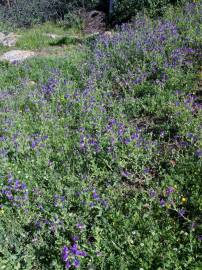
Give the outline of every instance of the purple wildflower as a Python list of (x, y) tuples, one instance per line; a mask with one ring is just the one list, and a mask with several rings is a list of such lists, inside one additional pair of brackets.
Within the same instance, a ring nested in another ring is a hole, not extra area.
[(175, 192), (175, 188), (171, 187), (168, 187), (166, 190), (166, 195), (168, 196), (174, 192)]
[(78, 223), (77, 222), (76, 227), (81, 230), (85, 228), (85, 225), (83, 224)]
[(71, 262), (68, 260), (67, 259), (65, 266), (68, 270), (71, 266)]
[(61, 257), (62, 259), (65, 263), (66, 268), (71, 268), (69, 267), (74, 266), (76, 268), (78, 268), (80, 264), (80, 260), (79, 262), (78, 257), (83, 257), (87, 256), (87, 253), (85, 251), (79, 250), (78, 246), (75, 242), (69, 249), (67, 246), (64, 246), (62, 250)]
[(78, 268), (80, 265), (80, 261), (78, 259), (74, 259), (73, 266), (74, 264), (75, 268)]
[(122, 176), (128, 178), (130, 175), (131, 174), (127, 171), (122, 171), (121, 174)]
[(202, 150), (200, 149), (198, 149), (195, 153), (195, 155), (199, 158), (201, 158), (202, 156)]
[(76, 242), (79, 240), (79, 236), (73, 236), (72, 239), (75, 243)]
[(179, 216), (184, 218), (185, 212), (186, 212), (184, 208), (180, 209), (178, 212)]
[(93, 194), (93, 199), (98, 200), (99, 200), (99, 196), (94, 189)]
[(69, 250), (67, 246), (64, 246), (62, 252), (62, 260), (66, 262), (68, 258), (69, 254)]
[(70, 249), (71, 253), (75, 255), (77, 255), (78, 249), (78, 247), (76, 243), (74, 243), (72, 247)]
[(149, 192), (150, 197), (155, 197), (157, 194), (155, 190), (154, 189), (150, 189)]
[(199, 235), (198, 238), (199, 241), (202, 241), (202, 235)]
[(164, 207), (166, 202), (164, 201), (166, 200), (162, 199), (160, 200), (160, 204), (163, 208)]

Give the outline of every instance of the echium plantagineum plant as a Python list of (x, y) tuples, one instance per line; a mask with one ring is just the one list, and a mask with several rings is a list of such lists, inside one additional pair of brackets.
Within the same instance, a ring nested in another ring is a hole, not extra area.
[(65, 264), (65, 268), (68, 269), (72, 267), (73, 265), (76, 269), (77, 268), (80, 266), (80, 258), (88, 256), (86, 255), (88, 254), (84, 251), (80, 250), (78, 245), (77, 242), (74, 242), (70, 247), (64, 246), (62, 250), (61, 257)]
[(29, 202), (29, 194), (28, 189), (26, 183), (22, 182), (17, 179), (13, 179), (10, 175), (9, 177), (6, 184), (2, 184), (0, 188), (0, 198), (1, 208), (8, 207), (9, 205), (13, 207), (19, 208), (23, 208), (27, 206)]
[[(87, 53), (88, 59), (74, 66), (70, 55), (61, 73), (53, 70), (46, 82), (41, 83), (33, 89), (26, 89), (10, 103), (2, 99), (8, 95), (0, 95), (0, 166), (2, 175), (7, 175), (11, 171), (13, 176), (1, 177), (0, 194), (0, 248), (1, 266), (8, 270), (15, 267), (23, 270), (40, 269), (112, 269), (197, 269), (200, 264), (202, 232), (201, 227), (201, 201), (200, 196), (202, 148), (201, 143), (201, 105), (200, 90), (196, 82), (199, 80), (200, 48), (200, 23), (201, 4), (191, 4), (182, 9), (178, 17), (175, 13), (179, 10), (155, 20), (140, 14), (130, 23), (120, 26), (110, 34), (100, 35)], [(24, 68), (17, 64), (13, 69)]]

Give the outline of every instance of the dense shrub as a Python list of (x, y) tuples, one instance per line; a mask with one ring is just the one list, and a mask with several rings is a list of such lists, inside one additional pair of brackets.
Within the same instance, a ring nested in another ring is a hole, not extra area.
[(34, 23), (42, 22), (47, 20), (60, 18), (64, 19), (64, 15), (81, 8), (84, 8), (88, 10), (99, 9), (107, 13), (109, 16), (110, 21), (114, 24), (129, 20), (130, 19), (137, 14), (138, 11), (145, 9), (147, 9), (150, 15), (158, 15), (163, 13), (166, 9), (167, 5), (171, 3), (173, 4), (185, 1), (186, 0), (142, 0), (113, 0), (113, 13), (109, 14), (109, 1), (97, 0), (72, 0), (74, 1), (66, 0), (32, 0), (28, 1), (24, 0), (18, 0), (13, 2), (10, 9), (4, 7), (0, 4), (0, 18), (14, 23), (19, 26), (25, 26), (30, 25)]
[(77, 11), (72, 11), (67, 13), (66, 13), (62, 19), (58, 20), (58, 25), (59, 25), (66, 29), (66, 28), (70, 28), (72, 27), (78, 29), (82, 29), (83, 31), (83, 28), (84, 24), (83, 19)]
[(145, 9), (152, 15), (158, 15), (162, 14), (165, 10), (168, 4), (175, 4), (183, 1), (177, 0), (117, 0), (119, 1), (114, 0), (113, 13), (113, 15), (111, 19), (114, 23), (122, 22), (130, 19), (137, 14), (138, 11)]
[(63, 17), (65, 13), (71, 10), (75, 3), (74, 1), (56, 0), (58, 1), (52, 0), (32, 0), (28, 1), (24, 0), (18, 0), (13, 2), (10, 8), (6, 8), (2, 6), (0, 8), (3, 12), (3, 18), (5, 21), (9, 21), (17, 25), (18, 26), (28, 26), (32, 24), (49, 20)]
[(9, 21), (19, 26), (28, 26), (32, 24), (49, 20), (54, 19), (59, 19), (64, 18), (64, 14), (69, 13), (78, 8), (85, 7), (83, 8), (91, 9), (96, 7), (99, 1), (93, 0), (54, 0), (32, 0), (28, 1), (24, 0), (17, 0), (12, 3), (11, 8), (6, 8), (0, 4), (0, 16), (1, 20)]

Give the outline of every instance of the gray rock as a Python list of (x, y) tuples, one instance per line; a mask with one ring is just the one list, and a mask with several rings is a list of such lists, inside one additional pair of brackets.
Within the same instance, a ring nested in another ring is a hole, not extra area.
[(36, 85), (36, 82), (31, 80), (27, 80), (25, 83), (28, 87), (32, 87)]
[(44, 34), (44, 35), (55, 40), (56, 39), (62, 38), (63, 36), (55, 34), (49, 33), (48, 33)]
[(32, 51), (16, 50), (12, 50), (10, 51), (5, 53), (0, 57), (0, 61), (7, 61), (11, 63), (20, 62), (21, 62), (36, 55), (36, 53)]
[(1, 44), (5, 46), (11, 47), (16, 45), (18, 38), (19, 40), (20, 35), (18, 35), (14, 33), (10, 33), (6, 35), (4, 33), (0, 32), (0, 44)]
[(113, 33), (110, 31), (105, 31), (104, 34), (106, 37), (112, 38), (113, 37)]
[(6, 37), (4, 33), (0, 32), (0, 45), (2, 43), (5, 38)]

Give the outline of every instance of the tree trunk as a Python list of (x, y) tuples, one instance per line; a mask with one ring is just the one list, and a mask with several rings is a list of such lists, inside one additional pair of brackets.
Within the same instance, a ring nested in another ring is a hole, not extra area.
[(109, 14), (111, 15), (113, 11), (113, 0), (110, 0), (109, 3)]
[(4, 1), (0, 1), (2, 4), (9, 8), (11, 7), (11, 5), (10, 0), (2, 0)]

